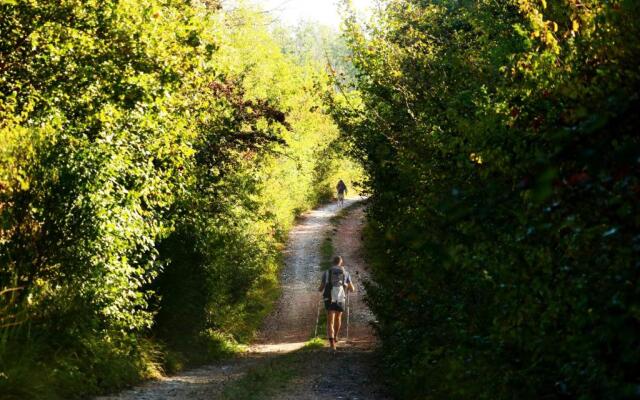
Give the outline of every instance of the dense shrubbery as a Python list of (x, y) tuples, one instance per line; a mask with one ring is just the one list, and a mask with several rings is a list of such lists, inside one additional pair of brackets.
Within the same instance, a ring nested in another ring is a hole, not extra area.
[[(259, 13), (239, 10), (231, 14), (220, 11), (216, 3), (148, 0), (92, 1), (17, 1), (0, 1), (0, 393), (7, 398), (68, 398), (110, 389), (154, 373), (154, 365), (163, 362), (164, 345), (176, 350), (197, 349), (199, 354), (220, 351), (225, 342), (249, 338), (274, 295), (279, 246), (295, 214), (326, 196), (337, 171), (332, 143), (338, 131), (324, 111), (318, 94), (327, 84), (317, 65), (300, 62), (282, 54), (280, 45), (268, 33)], [(181, 363), (184, 356), (171, 352), (169, 368)]]
[(354, 142), (370, 176), (374, 195), (369, 213), (376, 283), (371, 292), (371, 304), (378, 318), (390, 380), (400, 398), (528, 399), (553, 398), (637, 398), (640, 383), (638, 262), (640, 258), (639, 205), (640, 140), (636, 131), (639, 124), (640, 2), (621, 0), (418, 1), (390, 0), (368, 33), (349, 20), (348, 31), (359, 73), (357, 84), (360, 94), (346, 102), (336, 97), (336, 117)]

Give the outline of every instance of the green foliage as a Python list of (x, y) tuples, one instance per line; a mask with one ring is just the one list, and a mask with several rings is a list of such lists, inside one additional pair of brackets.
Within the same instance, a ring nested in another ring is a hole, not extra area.
[(318, 337), (316, 337), (307, 341), (304, 346), (305, 349), (313, 350), (317, 350), (324, 349), (326, 344), (325, 340)]
[(640, 253), (638, 207), (640, 144), (635, 131), (638, 125), (640, 42), (640, 5), (633, 1), (570, 0), (468, 1), (425, 1), (388, 0), (370, 30), (363, 30), (350, 17), (347, 32), (358, 72), (358, 92), (332, 99), (336, 117), (368, 172), (374, 194), (369, 210), (371, 251), (375, 282), (369, 291), (372, 308), (378, 316), (389, 378), (400, 398), (474, 398), (478, 399), (547, 398), (631, 398), (637, 395), (639, 368), (637, 267)]
[(339, 168), (334, 142), (339, 131), (324, 109), (320, 95), (330, 83), (318, 66), (286, 54), (265, 28), (261, 14), (249, 10), (221, 11), (216, 2), (187, 2), (175, 0), (37, 1), (0, 2), (0, 365), (0, 394), (14, 398), (76, 398), (121, 387), (144, 377), (237, 351), (237, 342), (248, 340), (277, 295), (276, 273), (280, 262), (279, 250), (296, 213), (312, 206), (329, 192)]

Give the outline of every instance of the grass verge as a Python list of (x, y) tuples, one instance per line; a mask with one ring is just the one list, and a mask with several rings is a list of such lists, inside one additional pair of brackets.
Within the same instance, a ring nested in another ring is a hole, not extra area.
[(293, 380), (302, 375), (304, 369), (308, 362), (308, 357), (313, 356), (312, 353), (324, 347), (324, 341), (315, 338), (308, 341), (302, 349), (297, 351), (273, 357), (263, 362), (249, 370), (244, 376), (228, 384), (224, 390), (221, 398), (224, 400), (259, 400), (271, 398), (286, 389)]

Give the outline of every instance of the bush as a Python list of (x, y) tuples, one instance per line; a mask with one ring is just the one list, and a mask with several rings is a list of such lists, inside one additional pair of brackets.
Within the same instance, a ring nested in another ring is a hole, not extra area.
[(378, 318), (389, 379), (400, 398), (467, 398), (490, 399), (525, 398), (630, 398), (638, 394), (638, 335), (636, 273), (638, 254), (638, 204), (640, 142), (637, 135), (639, 28), (640, 7), (634, 1), (589, 1), (578, 4), (562, 1), (386, 1), (384, 12), (366, 33), (348, 18), (348, 34), (359, 75), (351, 107), (333, 99), (336, 117), (366, 168), (374, 194), (369, 214), (375, 282), (369, 293), (371, 306)]

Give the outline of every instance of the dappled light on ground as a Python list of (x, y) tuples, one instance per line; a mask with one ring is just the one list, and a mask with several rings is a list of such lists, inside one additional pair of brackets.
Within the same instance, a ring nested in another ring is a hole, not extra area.
[(293, 342), (291, 343), (265, 344), (259, 344), (253, 345), (248, 347), (248, 352), (253, 353), (265, 353), (269, 354), (286, 353), (302, 349), (306, 344), (306, 342)]

